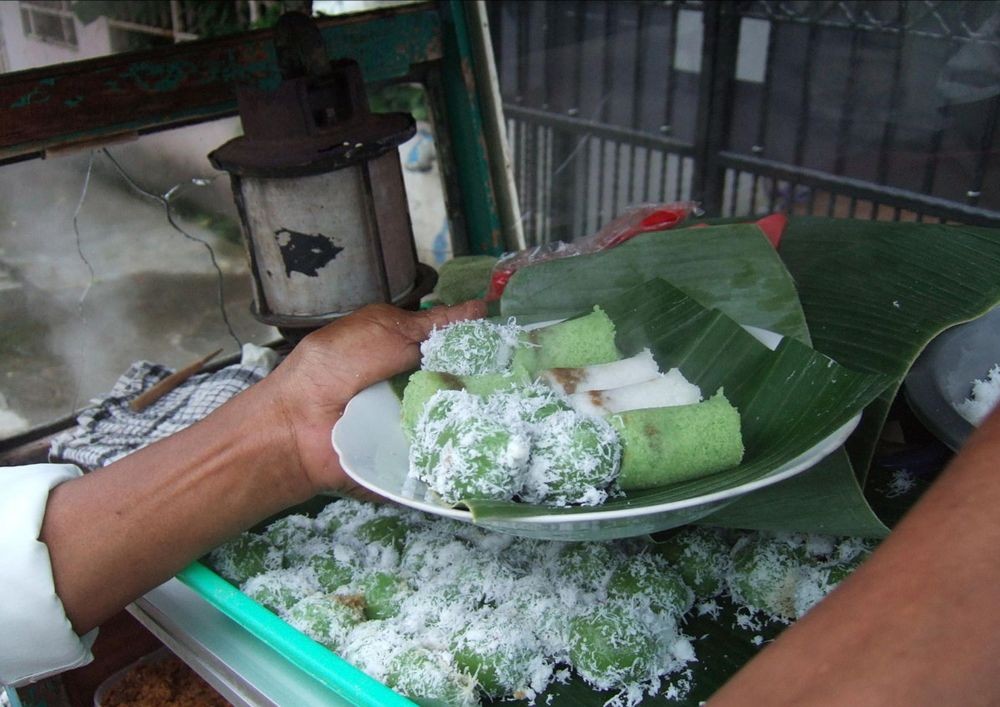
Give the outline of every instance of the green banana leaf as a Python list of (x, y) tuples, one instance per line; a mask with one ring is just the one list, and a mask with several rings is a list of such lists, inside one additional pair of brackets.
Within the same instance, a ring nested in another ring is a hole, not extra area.
[(501, 314), (541, 321), (568, 317), (615, 297), (639, 283), (658, 278), (665, 279), (704, 306), (718, 309), (740, 323), (759, 327), (809, 343), (809, 331), (796, 292), (795, 284), (777, 254), (758, 228), (751, 224), (733, 224), (647, 234), (632, 239), (613, 249), (597, 253), (544, 262), (521, 269), (510, 280), (501, 299)]
[(1000, 302), (1000, 232), (990, 229), (930, 224), (894, 223), (812, 218), (792, 218), (781, 242), (780, 253), (797, 284), (802, 305), (814, 339), (815, 348), (851, 368), (890, 376), (893, 381), (866, 411), (861, 424), (846, 446), (862, 485), (890, 405), (912, 363), (929, 342), (946, 328), (976, 318)]
[(883, 537), (889, 532), (884, 519), (869, 507), (869, 500), (858, 483), (845, 449), (841, 447), (809, 470), (791, 478), (742, 497), (724, 508), (697, 521), (698, 525), (780, 532), (800, 532), (842, 536)]
[[(773, 353), (723, 312), (707, 309), (664, 280), (654, 280), (632, 287), (611, 300), (597, 302), (615, 323), (619, 348), (628, 356), (648, 346), (663, 370), (678, 367), (707, 394), (723, 388), (728, 399), (740, 410), (745, 451), (744, 461), (733, 469), (656, 489), (635, 492), (603, 504), (606, 509), (645, 507), (728, 489), (762, 477), (820, 442), (862, 410), (890, 382), (882, 376), (855, 372), (840, 366), (792, 337), (785, 337)], [(539, 513), (565, 515), (594, 511), (590, 508), (545, 508), (511, 502), (469, 501), (468, 505), (477, 519), (530, 516)], [(864, 508), (864, 500), (858, 493), (856, 498)]]

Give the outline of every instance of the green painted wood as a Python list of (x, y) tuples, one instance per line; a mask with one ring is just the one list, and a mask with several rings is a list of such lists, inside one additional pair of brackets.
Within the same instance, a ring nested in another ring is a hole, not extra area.
[[(0, 161), (34, 155), (52, 147), (104, 139), (123, 134), (144, 133), (235, 113), (235, 88), (241, 84), (269, 90), (281, 81), (274, 54), (271, 30), (260, 30), (151, 50), (117, 55), (0, 75)], [(434, 6), (425, 4), (318, 20), (330, 57), (352, 56), (360, 62), (367, 82), (382, 81), (406, 75), (414, 65), (442, 59), (441, 17)]]
[(465, 228), (470, 254), (500, 255), (504, 249), (504, 244), (490, 169), (476, 82), (465, 5), (458, 0), (450, 0), (441, 4), (442, 32), (444, 59), (441, 72), (442, 86), (451, 151), (455, 164)]

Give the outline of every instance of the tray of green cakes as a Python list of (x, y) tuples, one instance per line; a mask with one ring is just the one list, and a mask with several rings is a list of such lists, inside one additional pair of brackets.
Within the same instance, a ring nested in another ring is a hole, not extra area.
[[(665, 281), (644, 284), (641, 308), (632, 293), (564, 320), (521, 325), (515, 318), (459, 322), (433, 332), (423, 344), (421, 368), (408, 376), (401, 396), (388, 382), (372, 386), (351, 400), (331, 437), (343, 468), (355, 481), (382, 496), (415, 509), (522, 536), (557, 540), (604, 540), (642, 535), (690, 523), (753, 491), (782, 481), (811, 467), (840, 446), (858, 424), (860, 409), (879, 387), (806, 347), (772, 332), (737, 323), (717, 311), (705, 309)], [(833, 409), (811, 391), (838, 391)], [(790, 445), (787, 427), (797, 430)]]
[[(863, 540), (799, 534), (775, 534), (688, 527), (658, 539), (636, 538), (606, 542), (548, 542), (484, 530), (476, 526), (391, 505), (326, 498), (322, 508), (300, 509), (233, 539), (181, 574), (183, 581), (350, 704), (381, 707), (412, 704), (469, 707), (500, 703), (570, 705), (698, 704), (710, 693), (715, 671), (731, 671), (781, 626), (804, 614), (865, 558), (873, 545)], [(746, 627), (724, 661), (705, 661), (704, 632), (735, 621)]]

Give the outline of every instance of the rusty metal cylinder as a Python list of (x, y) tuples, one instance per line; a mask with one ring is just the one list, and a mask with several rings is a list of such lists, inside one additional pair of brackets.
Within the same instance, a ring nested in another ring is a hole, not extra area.
[(331, 172), (293, 179), (233, 176), (233, 189), (239, 201), (255, 283), (254, 314), (261, 320), (277, 326), (313, 326), (372, 302), (401, 302), (413, 290), (416, 278), (416, 261), (399, 160), (394, 150), (374, 159)]
[(417, 295), (419, 271), (397, 146), (416, 133), (413, 117), (403, 113), (370, 113), (360, 66), (350, 59), (329, 60), (319, 31), (308, 17), (291, 12), (280, 19), (276, 32), (276, 46), (283, 79), (274, 90), (240, 89), (237, 95), (244, 134), (226, 143), (208, 155), (213, 165), (230, 173), (254, 280), (254, 315), (263, 322), (283, 328), (314, 328), (372, 302), (400, 303)]

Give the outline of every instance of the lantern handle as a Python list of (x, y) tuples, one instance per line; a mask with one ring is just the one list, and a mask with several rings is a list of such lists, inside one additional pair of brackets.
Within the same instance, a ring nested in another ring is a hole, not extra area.
[(275, 26), (274, 40), (279, 70), (284, 79), (311, 77), (319, 78), (330, 74), (332, 69), (321, 32), (311, 17), (301, 12), (293, 11), (281, 14)]

